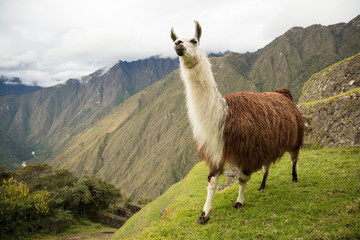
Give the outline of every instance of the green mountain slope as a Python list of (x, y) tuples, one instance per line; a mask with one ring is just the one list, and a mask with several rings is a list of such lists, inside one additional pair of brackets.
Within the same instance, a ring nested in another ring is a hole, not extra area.
[(22, 143), (17, 142), (0, 129), (0, 165), (6, 165), (7, 169), (12, 170), (16, 169), (20, 167), (22, 162), (32, 158), (31, 150)]
[(296, 101), (300, 96), (302, 87), (312, 74), (316, 73), (328, 66), (345, 58), (354, 55), (360, 51), (360, 15), (347, 24), (343, 23), (329, 26), (313, 25), (307, 28), (295, 27), (276, 39), (259, 52), (259, 56), (253, 66), (249, 74), (249, 79), (254, 82), (260, 91), (271, 91), (280, 87), (285, 87), (290, 89)]
[[(262, 179), (262, 173), (254, 174), (245, 191), (245, 206), (237, 211), (232, 207), (238, 195), (238, 184), (233, 185), (221, 191), (216, 192), (209, 222), (204, 225), (197, 224), (196, 220), (201, 213), (206, 199), (206, 192), (208, 168), (204, 163), (197, 164), (182, 181), (174, 185), (164, 194), (146, 206), (139, 212), (127, 221), (114, 235), (112, 239), (275, 239), (357, 239), (360, 235), (360, 213), (358, 193), (360, 186), (357, 180), (360, 176), (359, 154), (360, 148), (351, 149), (332, 149), (302, 150), (300, 154), (299, 167), (299, 182), (295, 184), (291, 180), (291, 165), (288, 155), (284, 156), (282, 160), (271, 168), (267, 188), (263, 191), (257, 191)], [(165, 217), (160, 217), (160, 210), (166, 210)], [(220, 184), (225, 184), (223, 176), (220, 180)]]
[(71, 79), (64, 84), (40, 90), (31, 94), (24, 94), (20, 96), (6, 96), (0, 98), (0, 129), (2, 129), (13, 138), (32, 146), (44, 154), (39, 154), (39, 159), (47, 160), (48, 156), (55, 153), (57, 151), (74, 136), (93, 124), (107, 114), (113, 107), (118, 105), (132, 95), (160, 79), (175, 69), (178, 65), (177, 61), (169, 58), (165, 59), (152, 57), (147, 59), (131, 62), (124, 62), (120, 61), (109, 69), (101, 69), (79, 80)]

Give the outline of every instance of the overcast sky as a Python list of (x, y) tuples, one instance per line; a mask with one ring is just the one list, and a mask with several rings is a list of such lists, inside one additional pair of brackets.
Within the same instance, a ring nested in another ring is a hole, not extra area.
[(348, 22), (360, 13), (360, 0), (211, 0), (129, 0), (125, 1), (119, 0), (0, 0), (0, 74), (9, 77), (20, 77), (24, 83), (48, 86), (65, 82), (67, 79), (87, 75), (98, 69), (115, 63), (119, 60), (131, 61), (156, 55), (164, 57), (176, 57), (170, 37), (170, 29), (173, 25), (178, 36), (192, 36), (194, 32), (194, 19), (199, 20), (203, 30), (201, 45), (206, 52), (216, 52), (228, 50), (239, 52), (252, 52), (262, 48), (292, 27), (296, 26), (307, 27), (313, 24), (329, 25), (341, 22)]

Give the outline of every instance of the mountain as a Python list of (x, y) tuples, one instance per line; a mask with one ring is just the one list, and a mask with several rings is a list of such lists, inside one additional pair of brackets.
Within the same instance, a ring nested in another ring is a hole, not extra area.
[[(36, 145), (37, 156), (48, 161), (57, 168), (70, 168), (77, 176), (96, 175), (120, 187), (125, 194), (136, 199), (143, 197), (155, 197), (161, 194), (170, 186), (181, 179), (199, 159), (195, 150), (185, 108), (184, 87), (179, 77), (178, 65), (178, 59), (166, 59), (152, 58), (129, 63), (121, 62), (108, 70), (103, 69), (79, 80), (69, 80), (66, 84), (41, 90), (29, 95), (16, 98), (8, 96), (0, 98), (0, 115), (1, 121), (0, 128), (16, 140), (23, 140), (32, 146)], [(272, 91), (279, 87), (289, 87), (297, 100), (306, 80), (313, 74), (333, 63), (360, 52), (360, 16), (348, 23), (344, 23), (328, 26), (314, 25), (307, 28), (294, 27), (257, 52), (241, 54), (232, 52), (211, 59), (214, 75), (221, 93), (225, 94), (237, 91)]]
[(248, 76), (256, 85), (260, 91), (271, 91), (282, 86), (290, 89), (295, 100), (299, 99), (303, 84), (310, 78), (312, 74), (316, 73), (330, 65), (343, 59), (352, 56), (360, 51), (360, 15), (347, 23), (342, 23), (328, 26), (314, 25), (306, 28), (298, 27), (294, 27), (281, 36), (276, 39), (259, 52), (259, 55)]
[(0, 130), (0, 165), (6, 165), (8, 170), (13, 170), (18, 169), (21, 165), (22, 162), (28, 160), (34, 156), (31, 153), (31, 149), (29, 148), (25, 145), (24, 144), (17, 141), (12, 138), (2, 130)]
[(70, 79), (64, 84), (58, 85), (40, 90), (31, 94), (17, 96), (11, 95), (0, 98), (0, 128), (2, 129), (15, 139), (25, 142), (40, 151), (39, 158), (44, 160), (59, 149), (75, 135), (90, 126), (95, 122), (105, 116), (113, 107), (118, 105), (130, 96), (163, 77), (173, 70), (178, 67), (178, 60), (168, 58), (166, 59), (153, 57), (147, 59), (130, 62), (126, 62), (120, 61), (110, 68), (102, 69), (80, 79)]
[(17, 95), (34, 92), (41, 89), (43, 88), (39, 86), (32, 86), (24, 85), (19, 78), (12, 78), (10, 79), (3, 76), (1, 76), (0, 79), (0, 96), (4, 96), (12, 94)]

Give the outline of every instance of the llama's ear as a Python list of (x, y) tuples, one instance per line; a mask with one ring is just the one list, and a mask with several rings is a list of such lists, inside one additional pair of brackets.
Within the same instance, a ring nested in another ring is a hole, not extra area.
[(178, 38), (174, 31), (174, 29), (172, 26), (171, 31), (171, 39), (175, 42)]
[(195, 36), (198, 40), (199, 42), (200, 40), (200, 39), (202, 31), (200, 24), (199, 25), (198, 21), (194, 20), (196, 29), (195, 32)]

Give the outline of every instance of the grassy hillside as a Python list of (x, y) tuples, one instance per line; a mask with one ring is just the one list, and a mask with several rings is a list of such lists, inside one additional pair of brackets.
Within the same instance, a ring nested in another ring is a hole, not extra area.
[[(205, 225), (196, 224), (196, 219), (201, 213), (206, 197), (207, 176), (208, 172), (207, 166), (203, 163), (197, 164), (183, 180), (170, 188), (167, 192), (149, 204), (133, 217), (120, 229), (114, 234), (113, 239), (254, 239), (355, 239), (360, 238), (360, 200), (359, 196), (360, 188), (360, 148), (351, 149), (302, 149), (299, 162), (299, 182), (295, 184), (291, 180), (291, 165), (287, 153), (280, 162), (271, 168), (267, 187), (264, 192), (257, 190), (261, 182), (262, 173), (255, 173), (249, 183), (245, 192), (245, 204), (243, 208), (235, 211), (232, 207), (237, 198), (238, 190), (237, 184), (216, 193), (214, 199), (210, 221)], [(159, 213), (160, 209), (166, 209), (166, 215), (162, 218)], [(220, 184), (225, 180), (220, 179)]]

